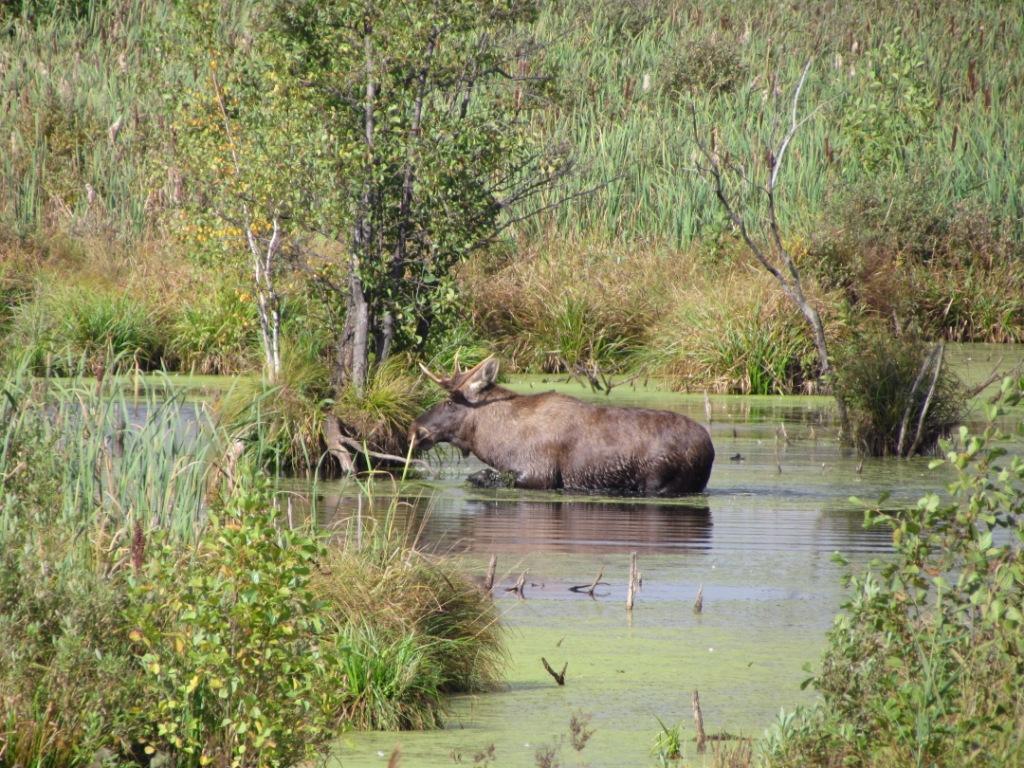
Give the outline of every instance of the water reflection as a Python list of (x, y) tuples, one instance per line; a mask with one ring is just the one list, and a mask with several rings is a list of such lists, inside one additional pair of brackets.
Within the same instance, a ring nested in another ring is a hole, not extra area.
[(416, 537), (422, 547), (434, 552), (531, 554), (541, 552), (583, 553), (618, 552), (633, 549), (655, 552), (708, 549), (711, 545), (712, 514), (705, 498), (692, 503), (658, 503), (646, 500), (614, 500), (559, 498), (531, 498), (525, 493), (476, 497), (460, 493), (458, 487), (449, 487), (444, 495), (402, 495), (393, 507), (387, 497), (370, 508), (342, 489), (318, 497), (319, 523), (342, 532), (361, 519), (392, 517), (392, 524)]
[(521, 554), (540, 552), (595, 552), (618, 551), (629, 548), (658, 552), (668, 552), (680, 549), (705, 550), (711, 546), (711, 514), (708, 505), (664, 505), (650, 502), (638, 503), (609, 502), (508, 500), (493, 499), (489, 500), (466, 500), (461, 536), (473, 551), (497, 551)]

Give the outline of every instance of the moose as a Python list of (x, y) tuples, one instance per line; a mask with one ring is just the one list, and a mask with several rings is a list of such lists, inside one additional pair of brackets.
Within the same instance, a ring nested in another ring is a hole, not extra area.
[(457, 361), (451, 377), (440, 377), (421, 365), (425, 374), (449, 394), (447, 398), (419, 416), (410, 427), (409, 439), (415, 451), (423, 451), (438, 443), (448, 442), (467, 455), (471, 453), (497, 471), (509, 474), (514, 486), (527, 489), (556, 489), (647, 496), (673, 496), (701, 492), (707, 485), (715, 454), (709, 434), (704, 427), (684, 415), (662, 410), (597, 405), (551, 391), (523, 396), (496, 384), (500, 365), (493, 356), (462, 372)]

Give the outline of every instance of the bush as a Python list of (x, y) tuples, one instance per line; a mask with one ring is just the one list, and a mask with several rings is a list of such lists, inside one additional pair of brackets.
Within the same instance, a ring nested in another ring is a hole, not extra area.
[(94, 363), (115, 360), (126, 366), (138, 366), (146, 371), (162, 364), (166, 341), (159, 316), (146, 303), (126, 294), (110, 290), (68, 284), (46, 285), (39, 283), (32, 300), (23, 301), (14, 309), (6, 344), (9, 349), (27, 357), (33, 370), (61, 375), (71, 374)]
[(212, 460), (219, 438), (204, 420), (183, 432), (180, 412), (150, 400), (144, 425), (125, 429), (123, 457), (111, 460), (111, 441), (127, 403), (110, 385), (39, 383), (23, 373), (0, 381), (0, 591), (0, 765), (148, 764), (156, 755), (177, 765), (286, 765), (307, 759), (339, 730), (350, 727), (428, 727), (440, 723), (445, 692), (478, 688), (495, 680), (503, 655), (495, 608), (489, 598), (450, 565), (420, 556), (391, 526), (378, 528), (366, 545), (327, 550), (327, 539), (311, 528), (288, 529), (280, 519), (268, 487), (245, 473), (231, 473), (234, 492), (221, 490)]
[(485, 337), (493, 340), (500, 353), (515, 368), (563, 372), (584, 364), (608, 370), (623, 370), (648, 338), (651, 327), (668, 291), (663, 271), (671, 266), (666, 253), (656, 249), (634, 252), (600, 243), (563, 242), (546, 244), (542, 253), (531, 252), (515, 259), (494, 264), (467, 264), (461, 279), (472, 302), (475, 328)]
[(176, 766), (291, 765), (311, 757), (332, 732), (330, 725), (341, 695), (332, 666), (334, 633), (329, 630), (323, 604), (311, 587), (312, 572), (323, 555), (322, 543), (311, 533), (280, 526), (267, 489), (238, 493), (222, 512), (212, 517), (194, 552), (155, 539), (142, 572), (130, 579), (129, 606), (125, 616), (143, 673), (138, 696), (145, 702), (132, 713), (141, 728), (138, 739), (149, 755), (160, 750), (174, 756)]
[[(865, 524), (891, 530), (895, 556), (849, 578), (850, 597), (831, 629), (822, 670), (810, 681), (823, 698), (820, 706), (783, 718), (762, 746), (769, 766), (962, 766), (1020, 766), (1024, 756), (1024, 578), (1024, 460), (1007, 452), (1004, 441), (1008, 436), (993, 426), (1006, 407), (1020, 404), (1022, 382), (1005, 381), (1002, 388), (1002, 403), (988, 407), (989, 426), (977, 436), (961, 427), (957, 446), (944, 445), (945, 457), (932, 465), (947, 464), (956, 474), (945, 498), (929, 493), (910, 509), (895, 511), (879, 509), (868, 512)], [(1016, 439), (1024, 438), (1024, 425), (1018, 413)]]
[[(691, 284), (688, 291), (681, 293), (671, 310), (660, 319), (650, 354), (649, 366), (664, 373), (675, 387), (682, 389), (706, 388), (719, 392), (751, 394), (784, 394), (806, 391), (817, 377), (817, 355), (804, 320), (798, 311), (778, 289), (761, 276), (740, 275), (726, 280), (710, 278), (703, 284)], [(833, 322), (828, 330), (834, 335), (842, 324)]]
[(171, 333), (170, 352), (176, 359), (181, 369), (204, 374), (231, 374), (253, 369), (259, 358), (258, 320), (253, 299), (242, 290), (228, 285), (218, 285), (211, 292), (201, 294), (191, 303), (182, 308), (175, 320)]
[(1001, 222), (972, 202), (949, 203), (941, 195), (929, 174), (919, 171), (904, 179), (882, 185), (875, 182), (861, 183), (831, 202), (825, 219), (836, 223), (822, 227), (799, 258), (801, 266), (828, 290), (841, 290), (850, 304), (890, 321), (896, 333), (908, 330), (958, 341), (1016, 341), (1024, 338), (1024, 253), (1008, 222)]
[(130, 711), (139, 704), (139, 678), (119, 616), (126, 603), (124, 589), (85, 565), (68, 544), (67, 532), (59, 529), (47, 536), (7, 530), (0, 537), (0, 711), (0, 765), (66, 766), (87, 764), (102, 750), (129, 751)]
[(685, 100), (695, 96), (715, 96), (733, 91), (746, 74), (746, 69), (741, 61), (738, 48), (734, 44), (720, 40), (711, 39), (686, 42), (664, 60), (662, 78), (665, 92), (678, 100)]
[(945, 365), (935, 374), (936, 359), (941, 361), (941, 352), (910, 336), (894, 337), (885, 332), (869, 331), (852, 339), (836, 355), (834, 389), (835, 396), (845, 403), (849, 415), (853, 441), (858, 450), (869, 455), (906, 455), (931, 452), (939, 440), (961, 421), (965, 404), (965, 394), (957, 377)]

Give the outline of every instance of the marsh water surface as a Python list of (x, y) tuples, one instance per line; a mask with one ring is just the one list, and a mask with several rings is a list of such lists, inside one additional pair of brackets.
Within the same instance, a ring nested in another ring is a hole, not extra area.
[[(645, 766), (655, 764), (650, 750), (660, 723), (683, 723), (685, 734), (692, 734), (691, 694), (699, 689), (707, 731), (758, 736), (783, 708), (811, 701), (812, 694), (800, 689), (805, 664), (819, 660), (827, 631), (843, 598), (837, 550), (857, 566), (889, 551), (885, 533), (863, 529), (863, 508), (850, 500), (851, 495), (869, 501), (890, 490), (896, 501), (911, 501), (946, 479), (927, 468), (928, 460), (862, 460), (838, 447), (829, 399), (712, 397), (711, 428), (718, 458), (706, 493), (683, 500), (616, 499), (536, 492), (472, 490), (464, 478), (483, 465), (450, 452), (434, 456), (433, 479), (404, 490), (398, 523), (418, 532), (423, 547), (461, 558), (470, 571), (482, 575), (491, 554), (497, 555), (499, 582), (495, 589), (511, 653), (505, 689), (454, 698), (447, 728), (436, 732), (352, 734), (341, 739), (333, 759), (344, 767), (383, 765), (397, 745), (407, 766), (473, 765), (474, 755), (494, 744), (494, 766), (534, 766), (538, 748), (561, 744), (564, 765)], [(623, 388), (612, 393), (612, 402), (670, 408), (707, 423), (705, 398)], [(371, 512), (357, 506), (355, 488), (344, 483), (322, 483), (318, 490), (320, 516), (328, 525)], [(579, 711), (590, 715), (594, 735), (582, 755), (573, 755), (567, 739), (570, 716)], [(644, 582), (631, 618), (625, 608), (629, 553), (637, 551)], [(569, 591), (570, 586), (590, 583), (600, 570), (604, 575), (596, 599)], [(566, 687), (558, 687), (542, 666), (541, 656), (558, 670), (567, 662)], [(526, 571), (525, 600), (504, 590)], [(552, 383), (534, 379), (512, 385), (522, 391), (549, 389)], [(697, 616), (691, 607), (702, 584), (705, 610)]]

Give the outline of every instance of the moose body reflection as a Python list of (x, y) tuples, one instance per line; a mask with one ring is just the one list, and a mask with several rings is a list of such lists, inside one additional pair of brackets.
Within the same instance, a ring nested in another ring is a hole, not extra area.
[(448, 398), (417, 418), (410, 429), (410, 441), (419, 451), (446, 441), (466, 454), (470, 453), (500, 472), (510, 473), (515, 487), (531, 489), (560, 489), (648, 496), (676, 496), (705, 490), (715, 455), (708, 431), (689, 417), (669, 411), (596, 405), (553, 392), (523, 396), (495, 384), (499, 363), (492, 357), (465, 372), (456, 369), (452, 376), (444, 379), (423, 368), (424, 372), (448, 393)]
[(462, 523), (472, 529), (463, 532), (479, 552), (496, 551), (527, 554), (544, 551), (573, 552), (593, 552), (626, 551), (639, 548), (651, 552), (674, 551), (681, 549), (701, 550), (710, 546), (712, 519), (708, 506), (661, 505), (650, 503), (625, 503), (582, 501), (543, 501), (523, 500), (509, 501), (497, 499), (466, 501), (466, 509), (474, 513)]

